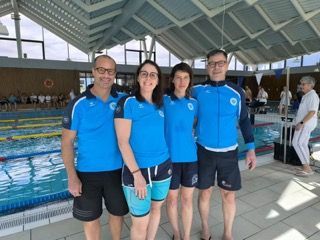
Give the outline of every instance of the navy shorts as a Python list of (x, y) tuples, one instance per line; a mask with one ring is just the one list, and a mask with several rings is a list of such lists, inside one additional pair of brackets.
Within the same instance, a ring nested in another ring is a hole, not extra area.
[(131, 215), (137, 217), (142, 217), (147, 215), (150, 211), (151, 205), (151, 201), (163, 201), (167, 196), (169, 189), (171, 179), (172, 171), (172, 165), (171, 160), (168, 160), (156, 166), (148, 168), (142, 168), (141, 172), (145, 179), (147, 184), (147, 194), (145, 199), (139, 199), (135, 194), (134, 183), (134, 179), (132, 175), (127, 166), (124, 166), (123, 171), (123, 189), (129, 208)]
[(181, 163), (173, 163), (172, 179), (171, 180), (170, 189), (173, 190), (177, 189), (181, 186), (186, 187), (194, 187), (197, 185), (198, 179), (198, 162), (183, 162)]
[(235, 191), (241, 189), (241, 180), (240, 171), (238, 165), (238, 149), (233, 150), (225, 152), (218, 152), (210, 151), (206, 149), (201, 145), (197, 144), (198, 148), (197, 152), (199, 165), (198, 166), (198, 184), (197, 188), (202, 189), (207, 189), (215, 185), (215, 178), (217, 175), (217, 185), (221, 188), (225, 190), (231, 191)]
[(73, 215), (76, 219), (83, 221), (92, 221), (97, 219), (101, 216), (102, 212), (102, 199), (104, 199), (105, 204), (106, 208), (110, 214), (117, 216), (125, 216), (128, 212), (128, 207), (124, 195), (121, 184), (121, 169), (112, 171), (96, 172), (77, 172), (78, 177), (82, 183), (82, 192), (81, 196), (74, 198)]

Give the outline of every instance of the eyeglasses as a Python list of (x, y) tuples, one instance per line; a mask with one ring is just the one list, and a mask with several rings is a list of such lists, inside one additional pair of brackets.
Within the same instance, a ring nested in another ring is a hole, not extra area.
[(152, 80), (157, 80), (158, 78), (158, 73), (154, 72), (147, 73), (149, 72), (146, 71), (140, 71), (139, 76), (144, 79), (147, 79), (149, 75), (149, 78)]
[(226, 63), (226, 61), (220, 61), (216, 62), (208, 62), (208, 66), (211, 68), (213, 68), (217, 66), (219, 67), (223, 67)]
[(100, 74), (105, 74), (107, 72), (110, 76), (114, 76), (116, 74), (116, 70), (114, 69), (107, 69), (102, 67), (98, 67), (94, 69)]

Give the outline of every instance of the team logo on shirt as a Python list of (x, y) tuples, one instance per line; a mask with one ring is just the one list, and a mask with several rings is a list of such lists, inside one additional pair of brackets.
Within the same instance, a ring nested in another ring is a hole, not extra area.
[(164, 117), (164, 114), (162, 110), (159, 110), (158, 112), (161, 117)]
[(115, 110), (117, 105), (115, 102), (111, 102), (109, 105), (109, 106), (111, 110)]
[(143, 104), (139, 104), (138, 107), (140, 109), (144, 108)]
[(237, 99), (235, 98), (231, 98), (230, 101), (231, 105), (235, 106), (237, 103)]
[(93, 102), (89, 102), (89, 107), (91, 107), (95, 106), (95, 103)]
[(194, 108), (193, 104), (192, 103), (188, 103), (187, 105), (190, 111), (191, 109), (191, 112)]
[(170, 100), (170, 105), (174, 105), (176, 103), (174, 101)]

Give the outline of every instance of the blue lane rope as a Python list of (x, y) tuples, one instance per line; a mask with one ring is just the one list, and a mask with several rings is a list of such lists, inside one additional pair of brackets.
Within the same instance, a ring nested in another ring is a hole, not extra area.
[(59, 200), (63, 200), (71, 198), (73, 196), (67, 191), (63, 191), (61, 192), (60, 192), (48, 195), (37, 197), (34, 198), (21, 201), (12, 203), (5, 205), (0, 205), (0, 215), (5, 214), (13, 213), (19, 211), (38, 206), (41, 204), (47, 203)]
[[(61, 151), (61, 149), (58, 149), (54, 150), (38, 152), (28, 153), (25, 154), (4, 156), (2, 158), (0, 155), (0, 161), (12, 160), (22, 158), (29, 158), (35, 156), (50, 154), (55, 153), (60, 153)], [(77, 150), (77, 148), (74, 149)]]

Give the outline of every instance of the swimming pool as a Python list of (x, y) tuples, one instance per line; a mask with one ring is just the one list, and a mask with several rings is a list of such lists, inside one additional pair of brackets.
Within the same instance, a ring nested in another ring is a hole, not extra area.
[[(43, 138), (23, 139), (15, 141), (0, 141), (0, 159), (4, 160), (0, 162), (0, 215), (11, 213), (39, 205), (44, 203), (51, 202), (71, 197), (67, 190), (67, 177), (61, 157), (60, 150), (60, 136), (57, 137)], [(273, 142), (279, 135), (280, 123), (264, 123), (261, 126), (254, 128), (255, 142), (257, 149), (257, 153), (262, 154), (272, 152)], [(16, 135), (24, 135), (36, 133), (43, 133), (55, 131), (61, 131), (61, 126), (54, 126), (52, 127), (44, 127), (27, 129), (13, 129), (1, 131), (0, 137)], [(239, 155), (242, 159), (245, 154), (245, 145), (242, 137), (239, 137)], [(313, 134), (313, 136), (319, 136), (320, 132), (318, 128)], [(35, 123), (50, 121), (39, 120), (39, 122), (35, 121), (29, 121)], [(0, 125), (5, 127), (5, 124)], [(30, 122), (24, 122), (23, 124)]]

